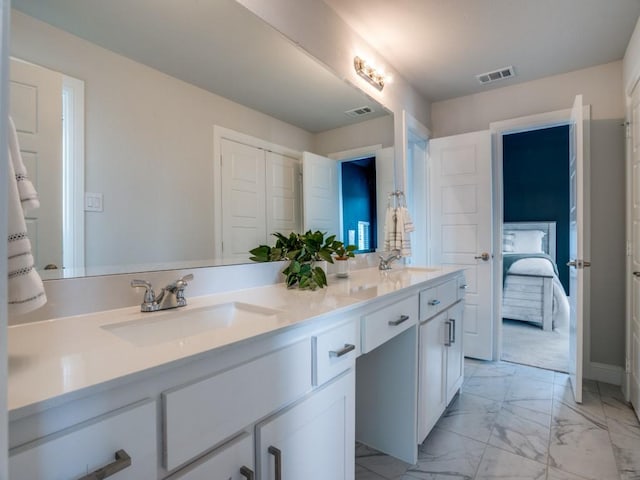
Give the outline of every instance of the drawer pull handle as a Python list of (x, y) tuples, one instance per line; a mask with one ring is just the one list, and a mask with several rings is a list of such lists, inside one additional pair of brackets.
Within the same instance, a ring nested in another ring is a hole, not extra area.
[(464, 284), (460, 286), (460, 289), (464, 290), (468, 289), (468, 285), (466, 284)]
[(447, 340), (446, 340), (444, 345), (448, 347), (452, 345), (451, 340), (451, 322), (448, 320), (444, 322), (447, 327)]
[(455, 328), (455, 324), (456, 320), (454, 319), (449, 319), (450, 323), (451, 321), (451, 326), (450, 330), (451, 334), (451, 338), (450, 343), (455, 343), (456, 339)]
[(387, 323), (391, 326), (397, 326), (406, 321), (409, 320), (410, 317), (407, 315), (402, 315), (396, 320), (392, 320)]
[(274, 456), (275, 462), (275, 480), (282, 480), (282, 454), (281, 450), (273, 446), (268, 446), (268, 453)]
[(440, 304), (441, 302), (440, 300), (436, 299), (430, 301), (427, 303), (431, 306), (436, 306)]
[(337, 351), (330, 351), (329, 354), (330, 357), (339, 357), (343, 356), (352, 351), (356, 349), (355, 345), (351, 344), (345, 344), (343, 348)]
[(240, 469), (240, 474), (244, 476), (247, 480), (254, 480), (255, 476), (254, 471), (249, 468), (243, 465)]
[(109, 477), (123, 470), (131, 465), (131, 457), (127, 454), (125, 450), (121, 449), (115, 453), (115, 461), (81, 478), (80, 480), (101, 480)]

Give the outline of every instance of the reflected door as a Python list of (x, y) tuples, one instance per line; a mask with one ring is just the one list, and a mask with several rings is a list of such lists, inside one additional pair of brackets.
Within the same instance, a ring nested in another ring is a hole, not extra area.
[(338, 162), (328, 158), (308, 152), (303, 152), (303, 156), (304, 230), (322, 231), (328, 235), (335, 235), (339, 239), (341, 222), (339, 204), (338, 171)]
[(489, 130), (429, 140), (431, 176), (429, 197), (430, 201), (430, 263), (457, 266), (465, 269), (465, 275), (468, 286), (463, 317), (464, 356), (490, 360), (493, 353), (493, 327), (492, 280), (493, 270), (492, 235), (491, 137)]
[(25, 218), (36, 268), (41, 269), (50, 264), (62, 268), (63, 243), (62, 230), (63, 221), (62, 216), (62, 74), (17, 59), (10, 59), (10, 113), (16, 126), (22, 157), (29, 175), (40, 197), (40, 208), (26, 212)]

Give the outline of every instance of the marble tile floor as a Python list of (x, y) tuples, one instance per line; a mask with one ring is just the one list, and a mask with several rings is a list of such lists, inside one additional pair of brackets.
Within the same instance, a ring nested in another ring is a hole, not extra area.
[(625, 403), (620, 388), (612, 385), (584, 380), (583, 404), (575, 404), (567, 374), (504, 362), (487, 362), (465, 360), (465, 380), (462, 389), (419, 449), (418, 464), (411, 465), (380, 453), (359, 443), (356, 447), (356, 480), (575, 480), (640, 480), (640, 425), (631, 407)]

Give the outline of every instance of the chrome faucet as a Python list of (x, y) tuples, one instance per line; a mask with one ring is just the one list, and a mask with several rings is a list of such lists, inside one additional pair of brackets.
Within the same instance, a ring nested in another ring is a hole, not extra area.
[(145, 291), (141, 308), (141, 312), (150, 312), (180, 307), (187, 305), (186, 299), (184, 295), (184, 291), (189, 281), (193, 280), (193, 274), (188, 274), (163, 288), (157, 296), (153, 290), (151, 283), (144, 280), (132, 280), (131, 285), (133, 288), (144, 287)]
[(391, 254), (386, 259), (383, 255), (379, 255), (380, 262), (379, 265), (379, 270), (386, 271), (391, 269), (391, 263), (396, 260), (400, 260), (402, 257), (400, 254), (400, 250), (393, 250)]

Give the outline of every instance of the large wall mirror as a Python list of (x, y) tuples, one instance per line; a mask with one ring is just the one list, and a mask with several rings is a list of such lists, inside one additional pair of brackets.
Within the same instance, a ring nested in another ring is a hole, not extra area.
[[(39, 270), (48, 264), (59, 265), (59, 270), (45, 272), (44, 279), (203, 266), (242, 261), (242, 257), (221, 259), (216, 246), (222, 236), (215, 216), (226, 185), (216, 158), (214, 125), (225, 132), (239, 132), (234, 140), (259, 139), (265, 152), (275, 152), (301, 161), (303, 151), (324, 155), (375, 145), (382, 149), (393, 146), (393, 115), (380, 104), (334, 74), (234, 0), (199, 1), (139, 0), (12, 0), (11, 102), (25, 161), (41, 195), (41, 208), (30, 220), (30, 229), (37, 249)], [(74, 180), (82, 176), (84, 190), (73, 194)], [(47, 147), (61, 154), (51, 162)], [(82, 260), (73, 260), (73, 244), (81, 254)], [(54, 99), (55, 108), (46, 105), (46, 95)], [(73, 217), (81, 217), (75, 232)], [(65, 204), (61, 201), (64, 195), (72, 199)]]

